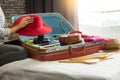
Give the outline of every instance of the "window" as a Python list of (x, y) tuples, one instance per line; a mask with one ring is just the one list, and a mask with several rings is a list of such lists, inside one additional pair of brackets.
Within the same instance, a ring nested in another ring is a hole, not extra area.
[(78, 12), (79, 26), (79, 30), (82, 31), (83, 34), (94, 35), (95, 35), (111, 38), (119, 38), (120, 40), (120, 34), (119, 36), (120, 32), (120, 7), (119, 0), (77, 0), (78, 2)]
[(95, 26), (103, 27), (112, 26), (120, 26), (120, 7), (119, 0), (78, 0), (78, 11), (79, 21), (80, 25), (84, 25)]

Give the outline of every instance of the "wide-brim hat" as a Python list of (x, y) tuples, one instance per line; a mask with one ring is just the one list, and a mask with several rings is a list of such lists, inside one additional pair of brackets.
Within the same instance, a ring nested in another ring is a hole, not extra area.
[(14, 26), (20, 23), (20, 22), (24, 17), (28, 17), (29, 16), (34, 18), (34, 19), (33, 23), (28, 24), (27, 26), (21, 29), (16, 32), (17, 33), (20, 35), (27, 36), (34, 36), (47, 34), (51, 32), (52, 31), (51, 27), (44, 23), (43, 22), (41, 16), (35, 15), (37, 14), (29, 14), (31, 15), (22, 16), (16, 19), (17, 20), (13, 23), (13, 27)]

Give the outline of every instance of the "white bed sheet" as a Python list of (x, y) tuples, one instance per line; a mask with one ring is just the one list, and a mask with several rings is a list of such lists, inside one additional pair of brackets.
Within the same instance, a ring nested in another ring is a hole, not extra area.
[(0, 80), (120, 80), (120, 52), (114, 54), (114, 58), (113, 59), (100, 62), (99, 63), (90, 65), (81, 63), (60, 63), (57, 61), (45, 61), (45, 62), (29, 58), (23, 60), (12, 62), (1, 67), (0, 68)]

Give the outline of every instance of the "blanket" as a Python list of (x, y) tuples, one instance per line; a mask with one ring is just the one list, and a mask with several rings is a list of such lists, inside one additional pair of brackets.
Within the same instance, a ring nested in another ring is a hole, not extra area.
[(78, 63), (59, 63), (59, 61), (41, 61), (30, 58), (24, 59), (25, 60), (16, 61), (9, 63), (0, 67), (0, 80), (120, 80), (120, 50), (113, 55), (113, 59), (108, 60), (100, 62), (96, 64), (88, 65), (90, 64)]

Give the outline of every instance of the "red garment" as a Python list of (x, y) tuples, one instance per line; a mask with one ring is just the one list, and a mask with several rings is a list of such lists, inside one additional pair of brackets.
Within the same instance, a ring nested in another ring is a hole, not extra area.
[(104, 41), (106, 42), (110, 39), (102, 37), (98, 36), (88, 36), (83, 38), (85, 42), (91, 42)]
[(52, 32), (52, 28), (46, 24), (44, 22), (43, 24), (42, 17), (35, 14), (29, 14), (31, 15), (22, 16), (17, 19), (13, 24), (13, 26), (17, 25), (23, 18), (29, 16), (34, 18), (34, 22), (29, 24), (24, 28), (23, 28), (16, 32), (20, 35), (27, 36), (35, 36), (47, 34), (51, 32)]

